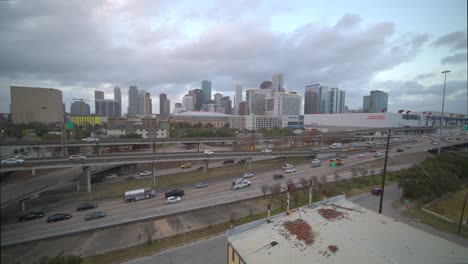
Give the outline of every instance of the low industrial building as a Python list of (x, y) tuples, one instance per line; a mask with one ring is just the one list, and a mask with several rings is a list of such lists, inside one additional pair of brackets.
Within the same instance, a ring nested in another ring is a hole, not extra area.
[(225, 127), (229, 125), (229, 117), (231, 116), (225, 114), (219, 113), (199, 111), (188, 111), (174, 114), (168, 119), (169, 123), (188, 123), (192, 125), (196, 125), (200, 123), (204, 126), (207, 124), (212, 124), (214, 128), (221, 128)]
[(107, 136), (114, 137), (118, 137), (127, 135), (132, 134), (136, 134), (141, 135), (141, 137), (145, 139), (150, 138), (166, 138), (169, 136), (168, 131), (169, 130), (154, 126), (132, 125), (128, 125), (119, 124), (115, 125), (108, 125), (107, 130)]
[(263, 219), (230, 229), (227, 234), (227, 264), (276, 263), (288, 263), (292, 264), (313, 263), (358, 263), (362, 264), (393, 263), (468, 263), (468, 250), (464, 247), (377, 213), (361, 207), (345, 199), (344, 195), (313, 204), (310, 208), (304, 207), (291, 211), (289, 215), (284, 213), (276, 216), (269, 220)]

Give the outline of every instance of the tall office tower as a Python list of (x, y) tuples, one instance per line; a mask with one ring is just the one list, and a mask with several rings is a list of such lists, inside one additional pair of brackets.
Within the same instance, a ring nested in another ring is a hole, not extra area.
[(302, 106), (302, 96), (294, 93), (276, 92), (274, 98), (274, 109), (273, 114), (274, 116), (291, 115), (300, 115), (301, 110)]
[(103, 100), (104, 98), (104, 92), (102, 91), (96, 91), (94, 92), (95, 98), (93, 99), (98, 100)]
[(166, 116), (170, 114), (170, 100), (168, 99), (167, 98), (164, 102), (164, 115), (166, 115)]
[(70, 107), (70, 114), (73, 115), (90, 115), (90, 105), (82, 101), (76, 101), (72, 103)]
[(283, 74), (284, 73), (279, 73), (272, 76), (272, 84), (274, 92), (285, 92), (283, 84), (284, 79)]
[(116, 86), (115, 88), (114, 86), (114, 100), (119, 102), (120, 103), (120, 107), (119, 112), (122, 113), (122, 109), (121, 108), (122, 106), (121, 91), (119, 87), (120, 86)]
[(315, 114), (319, 113), (319, 95), (317, 91), (311, 90), (307, 90), (307, 86), (305, 91), (304, 98), (304, 114)]
[[(221, 99), (223, 96), (221, 93), (218, 93), (214, 94), (214, 100), (216, 104), (220, 105)], [(208, 101), (207, 103), (209, 103)]]
[(344, 113), (345, 111), (345, 91), (339, 90), (339, 88), (330, 88), (330, 95), (329, 112), (332, 113)]
[(139, 90), (138, 93), (138, 110), (136, 114), (145, 115), (151, 115), (152, 113), (152, 105), (151, 107), (152, 101), (150, 95), (150, 93), (148, 93), (144, 90)]
[(363, 101), (363, 111), (366, 112), (374, 113), (381, 112), (386, 112), (388, 108), (388, 93), (382, 92), (384, 91), (375, 90), (371, 91), (369, 96), (364, 96)]
[(167, 96), (165, 93), (161, 93), (159, 96), (159, 114), (162, 115), (167, 115), (170, 113), (165, 111), (168, 108), (164, 105), (166, 104)]
[(50, 123), (64, 123), (64, 106), (62, 98), (62, 91), (50, 88), (41, 88), (17, 86), (10, 86), (10, 96), (11, 100), (10, 111), (13, 124), (43, 123), (47, 124)]
[(235, 90), (234, 106), (235, 110), (235, 114), (239, 114), (239, 108), (241, 101), (242, 103), (242, 99), (243, 87), (240, 85), (236, 85)]
[(247, 109), (248, 115), (265, 115), (266, 107), (266, 99), (270, 97), (271, 95), (271, 89), (250, 89), (246, 91), (246, 92)]
[(329, 88), (326, 86), (322, 86), (319, 84), (313, 84), (315, 85), (310, 85), (305, 87), (305, 92), (310, 91), (314, 92), (315, 93), (313, 97), (315, 101), (309, 102), (312, 103), (307, 105), (304, 107), (308, 109), (319, 110), (315, 113), (330, 113), (329, 110), (329, 103), (330, 99)]
[(96, 100), (95, 102), (95, 106), (96, 110), (95, 114), (99, 116), (114, 117), (120, 117), (121, 115), (120, 108), (121, 110), (120, 102), (115, 100), (103, 99), (105, 100)]
[(203, 80), (201, 84), (203, 95), (203, 100), (202, 104), (206, 104), (210, 99), (211, 101), (211, 93), (212, 85), (211, 81), (205, 80)]
[(184, 110), (191, 111), (193, 110), (193, 96), (191, 96), (187, 94), (188, 95), (184, 95), (182, 101), (182, 106), (186, 109)]
[(248, 111), (248, 106), (246, 101), (242, 101), (239, 105), (239, 115), (241, 116), (243, 116), (247, 115)]
[[(194, 111), (200, 111), (202, 108), (204, 100), (204, 96), (202, 90), (200, 89), (194, 89), (193, 92), (193, 101)], [(190, 94), (190, 91), (189, 92)]]
[(138, 114), (139, 109), (138, 100), (138, 90), (137, 86), (131, 86), (129, 87), (128, 98), (128, 109), (127, 113), (130, 114)]
[(232, 102), (229, 96), (224, 96), (226, 97), (222, 97), (220, 101), (220, 105), (224, 110), (224, 114), (232, 114)]

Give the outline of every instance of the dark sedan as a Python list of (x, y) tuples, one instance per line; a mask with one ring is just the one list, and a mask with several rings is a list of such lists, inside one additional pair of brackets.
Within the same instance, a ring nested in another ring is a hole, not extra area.
[(85, 218), (86, 221), (91, 220), (93, 220), (105, 217), (108, 215), (104, 212), (100, 211), (97, 211), (86, 215)]
[(371, 190), (371, 194), (376, 195), (381, 195), (382, 191), (382, 189), (375, 187)]
[(280, 174), (274, 174), (273, 177), (274, 181), (275, 180), (283, 179), (284, 177), (284, 175)]
[(19, 222), (23, 221), (27, 221), (37, 219), (44, 217), (44, 213), (40, 212), (32, 212), (19, 216), (18, 220)]
[(69, 214), (60, 213), (52, 215), (47, 218), (47, 223), (59, 221), (67, 220), (71, 218), (71, 215)]
[(179, 190), (175, 189), (165, 193), (165, 198), (172, 196), (176, 197), (183, 196), (184, 196), (184, 190)]
[(97, 204), (89, 203), (86, 203), (79, 205), (76, 210), (79, 211), (88, 210), (97, 208)]

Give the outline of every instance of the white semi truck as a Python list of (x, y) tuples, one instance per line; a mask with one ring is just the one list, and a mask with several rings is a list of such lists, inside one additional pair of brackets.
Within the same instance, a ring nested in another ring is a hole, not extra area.
[(125, 193), (125, 202), (127, 203), (145, 199), (153, 198), (156, 197), (156, 191), (151, 189), (143, 188), (141, 189), (139, 189), (127, 191)]

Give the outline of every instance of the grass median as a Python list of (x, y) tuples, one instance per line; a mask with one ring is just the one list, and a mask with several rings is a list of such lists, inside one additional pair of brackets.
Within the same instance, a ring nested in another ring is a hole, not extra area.
[[(466, 193), (468, 193), (468, 187), (464, 187), (462, 190), (455, 193), (430, 205), (427, 209), (428, 209), (446, 217), (455, 221), (459, 221), (461, 214), (461, 209), (462, 209)], [(468, 207), (465, 208), (464, 216), (468, 217)]]

